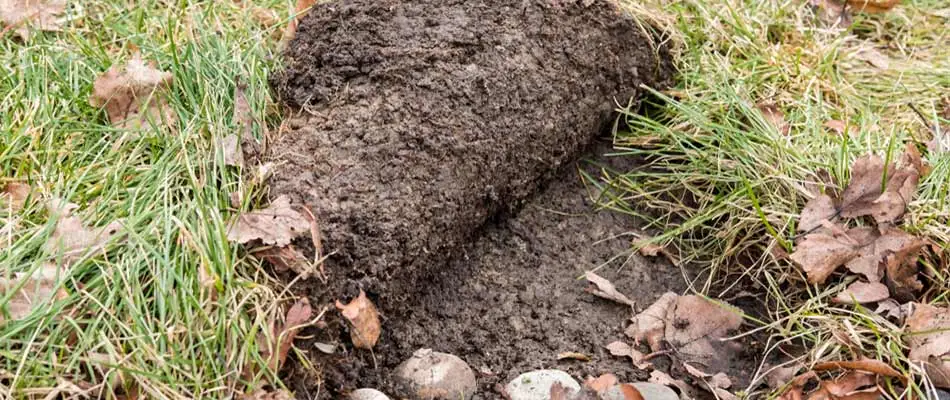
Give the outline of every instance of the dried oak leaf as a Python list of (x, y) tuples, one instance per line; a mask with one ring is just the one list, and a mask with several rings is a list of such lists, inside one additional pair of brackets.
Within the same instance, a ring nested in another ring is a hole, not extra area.
[(877, 230), (872, 228), (852, 228), (849, 232), (849, 236), (863, 246), (858, 249), (860, 255), (846, 263), (845, 267), (852, 272), (864, 275), (871, 282), (879, 282), (883, 276), (883, 262), (887, 256), (903, 249), (916, 246), (920, 240), (916, 237), (896, 228), (890, 227), (879, 234)]
[(608, 280), (591, 271), (587, 271), (585, 274), (585, 279), (596, 286), (596, 288), (588, 288), (587, 291), (596, 296), (600, 297), (633, 307), (635, 306), (635, 302), (617, 290), (615, 286)]
[(886, 12), (893, 8), (901, 2), (901, 0), (847, 0), (847, 4), (856, 11), (868, 13), (881, 13)]
[(653, 366), (651, 364), (647, 359), (646, 355), (624, 342), (620, 341), (615, 341), (604, 347), (614, 356), (623, 357), (629, 357), (636, 368), (645, 370)]
[[(870, 215), (879, 223), (892, 223), (899, 219), (904, 213), (916, 190), (923, 166), (920, 154), (912, 144), (908, 145), (899, 165), (893, 163), (886, 165), (880, 157), (873, 155), (866, 155), (856, 160), (852, 167), (852, 179), (842, 196), (840, 208), (841, 216), (847, 218), (853, 218)], [(881, 186), (886, 172), (887, 180), (883, 190)]]
[(761, 112), (765, 121), (776, 129), (776, 131), (784, 135), (788, 135), (790, 130), (790, 126), (786, 120), (784, 114), (775, 103), (769, 102), (760, 102), (756, 104), (756, 108)]
[(336, 300), (336, 306), (344, 317), (349, 321), (351, 326), (350, 333), (352, 343), (356, 348), (371, 349), (375, 346), (381, 333), (381, 325), (378, 312), (375, 306), (367, 297), (364, 291), (361, 289), (359, 295), (349, 303), (345, 305)]
[(920, 253), (926, 244), (924, 241), (918, 241), (901, 249), (887, 256), (885, 263), (886, 267), (885, 276), (885, 282), (889, 289), (892, 296), (899, 301), (911, 301), (916, 297), (915, 293), (923, 289), (923, 285), (917, 278), (919, 270), (917, 261)]
[(950, 309), (943, 307), (937, 307), (925, 304), (917, 304), (913, 312), (906, 321), (907, 341), (910, 351), (907, 357), (911, 360), (922, 364), (929, 378), (934, 385), (943, 388), (950, 388)]
[(295, 238), (309, 232), (310, 224), (308, 220), (291, 206), (289, 198), (283, 195), (273, 201), (267, 208), (243, 214), (234, 220), (228, 230), (228, 240), (243, 244), (255, 240), (261, 240), (264, 244), (281, 247), (289, 244)]
[(878, 282), (866, 282), (856, 281), (851, 284), (844, 290), (836, 295), (832, 300), (837, 303), (848, 304), (862, 304), (878, 302), (889, 298), (889, 291), (887, 286)]
[(29, 39), (31, 32), (30, 27), (44, 31), (61, 31), (62, 23), (59, 17), (66, 9), (67, 4), (66, 0), (0, 0), (0, 20), (8, 29), (12, 29), (24, 40)]
[(806, 232), (822, 226), (823, 222), (832, 219), (837, 213), (833, 199), (828, 194), (821, 194), (809, 200), (805, 207), (801, 212), (799, 219), (798, 230), (801, 232)]
[(667, 317), (671, 309), (679, 296), (676, 293), (670, 292), (665, 293), (649, 307), (631, 319), (633, 323), (625, 330), (625, 334), (635, 340), (637, 344), (645, 340), (653, 352), (663, 350), (663, 339), (666, 327)]
[[(12, 291), (16, 291), (5, 304), (0, 305), (8, 314), (11, 320), (18, 320), (27, 316), (36, 308), (66, 298), (68, 294), (63, 288), (57, 288), (62, 273), (56, 265), (48, 263), (41, 265), (31, 276), (22, 273), (14, 274), (12, 279), (0, 278), (0, 293), (6, 295)], [(5, 313), (0, 308), (0, 323), (5, 322)]]
[(0, 207), (7, 209), (13, 212), (17, 212), (23, 208), (33, 192), (32, 187), (27, 184), (16, 182), (12, 182), (6, 184), (0, 194)]
[(804, 240), (796, 246), (795, 251), (788, 257), (803, 268), (809, 283), (816, 284), (824, 283), (827, 278), (840, 266), (857, 257), (859, 253), (854, 242), (845, 237), (822, 233), (813, 233), (805, 236)]
[[(56, 226), (51, 236), (43, 246), (44, 251), (50, 256), (61, 260), (66, 263), (70, 263), (80, 259), (88, 254), (103, 250), (110, 241), (122, 233), (123, 227), (121, 221), (115, 221), (100, 227), (87, 227), (78, 216), (69, 215), (76, 205), (69, 204), (57, 211), (51, 209), (50, 213), (58, 218)], [(57, 216), (58, 212), (63, 214)]]
[(714, 370), (726, 370), (729, 356), (740, 351), (740, 344), (725, 339), (736, 334), (741, 326), (743, 319), (741, 311), (730, 305), (715, 302), (697, 295), (685, 295), (677, 298), (667, 317), (664, 338), (677, 352), (679, 358), (686, 362), (695, 362)]
[(95, 80), (93, 87), (93, 93), (89, 101), (93, 107), (104, 107), (112, 124), (118, 128), (129, 129), (139, 129), (145, 126), (157, 127), (164, 123), (171, 127), (177, 119), (165, 96), (172, 83), (173, 74), (157, 69), (154, 62), (146, 63), (137, 52), (125, 66), (114, 65), (106, 72)]

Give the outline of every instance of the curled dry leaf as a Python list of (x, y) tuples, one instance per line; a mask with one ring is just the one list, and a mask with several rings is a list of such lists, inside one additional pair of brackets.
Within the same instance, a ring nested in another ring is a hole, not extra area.
[(663, 294), (660, 298), (649, 307), (637, 315), (632, 320), (632, 324), (626, 329), (625, 334), (635, 340), (638, 344), (642, 341), (646, 340), (652, 351), (660, 351), (664, 349), (662, 343), (666, 327), (667, 319), (667, 315), (679, 296), (671, 291)]
[(291, 206), (289, 198), (282, 195), (273, 201), (267, 208), (243, 214), (233, 221), (228, 230), (228, 240), (240, 243), (245, 243), (255, 240), (261, 240), (265, 245), (286, 246), (295, 238), (309, 232), (310, 224), (308, 220)]
[(857, 360), (820, 362), (815, 364), (812, 369), (816, 371), (827, 371), (843, 369), (853, 371), (859, 371), (870, 374), (896, 378), (904, 378), (899, 372), (885, 362), (878, 360), (865, 358)]
[(352, 343), (356, 348), (371, 349), (375, 346), (381, 333), (381, 325), (376, 307), (367, 297), (364, 291), (361, 289), (359, 295), (349, 303), (345, 305), (338, 301), (336, 302), (336, 306), (344, 317), (349, 321), (351, 326), (350, 333)]
[(693, 387), (682, 380), (673, 378), (668, 374), (661, 371), (655, 370), (651, 372), (648, 382), (654, 383), (674, 388), (676, 388), (679, 392), (681, 399), (693, 399), (702, 398), (703, 394)]
[(647, 359), (646, 355), (624, 342), (620, 341), (615, 341), (604, 347), (614, 356), (623, 357), (629, 357), (633, 363), (634, 366), (639, 369), (647, 369), (653, 366), (651, 364)]
[(732, 386), (731, 379), (724, 373), (709, 374), (695, 367), (688, 363), (684, 363), (683, 365), (688, 374), (702, 382), (705, 389), (714, 394), (717, 399), (722, 400), (729, 400), (738, 399), (738, 397), (727, 389)]
[(317, 273), (317, 270), (301, 251), (291, 244), (283, 247), (268, 247), (258, 248), (250, 251), (250, 255), (267, 262), (274, 266), (275, 270), (279, 272), (293, 271), (302, 277), (300, 279), (306, 279)]
[(889, 292), (887, 286), (878, 282), (866, 282), (856, 281), (851, 284), (843, 291), (838, 293), (832, 300), (837, 303), (848, 304), (862, 304), (878, 302), (889, 298)]
[(888, 255), (910, 247), (916, 247), (920, 240), (914, 236), (896, 228), (887, 228), (879, 235), (878, 230), (871, 228), (854, 228), (849, 231), (849, 236), (863, 246), (859, 250), (860, 255), (846, 263), (845, 267), (852, 272), (864, 275), (871, 282), (877, 282), (881, 280), (884, 274), (882, 263)]
[(825, 380), (820, 382), (819, 388), (808, 396), (808, 400), (848, 400), (879, 399), (881, 394), (876, 385), (876, 376), (872, 374), (856, 371), (851, 371), (831, 381)]
[[(913, 145), (909, 142), (898, 166), (893, 163), (886, 165), (880, 157), (873, 155), (867, 155), (856, 160), (852, 167), (852, 179), (842, 196), (840, 208), (841, 216), (847, 218), (853, 218), (870, 215), (879, 223), (892, 223), (902, 217), (916, 190), (923, 166), (920, 154)], [(887, 173), (887, 180), (883, 190), (881, 185)]]
[(137, 52), (125, 66), (114, 65), (105, 73), (95, 80), (92, 95), (89, 101), (95, 107), (104, 107), (112, 124), (118, 128), (129, 129), (139, 129), (145, 126), (159, 127), (163, 122), (169, 126), (175, 124), (176, 118), (165, 97), (166, 91), (170, 88), (173, 78), (172, 74), (157, 69), (155, 63), (144, 62)]
[(923, 366), (930, 380), (935, 386), (943, 388), (950, 388), (950, 309), (943, 307), (937, 307), (925, 304), (917, 304), (912, 314), (907, 318), (906, 325), (907, 341), (910, 348), (909, 359)]
[(67, 4), (66, 0), (0, 0), (0, 20), (8, 29), (12, 29), (24, 40), (29, 39), (31, 32), (30, 27), (44, 31), (60, 31), (63, 23), (59, 16), (65, 11)]
[(798, 229), (801, 232), (806, 232), (822, 226), (823, 222), (832, 219), (837, 213), (833, 199), (826, 194), (822, 194), (810, 199), (800, 214)]
[(899, 301), (912, 301), (916, 297), (915, 293), (923, 289), (923, 284), (919, 281), (917, 277), (919, 270), (917, 260), (926, 243), (923, 241), (916, 241), (916, 242), (898, 250), (892, 254), (889, 254), (886, 259), (885, 281), (893, 297)]
[[(56, 265), (47, 263), (42, 265), (31, 275), (19, 273), (14, 275), (12, 279), (0, 278), (0, 293), (7, 294), (14, 290), (14, 293), (6, 304), (0, 304), (12, 320), (18, 320), (27, 316), (36, 308), (66, 298), (68, 294), (63, 288), (57, 288), (62, 273)], [(5, 322), (5, 312), (0, 308), (0, 323)]]
[(596, 288), (589, 288), (587, 291), (596, 296), (634, 307), (635, 306), (635, 302), (619, 292), (611, 282), (591, 271), (586, 271), (585, 276), (586, 280), (596, 286)]
[(760, 102), (756, 104), (756, 108), (761, 112), (766, 122), (775, 128), (777, 132), (781, 133), (783, 135), (788, 135), (790, 131), (790, 126), (786, 120), (784, 114), (775, 103), (769, 102)]
[(557, 354), (557, 360), (575, 360), (587, 362), (591, 360), (589, 356), (585, 354), (577, 352), (562, 352)]
[(893, 8), (901, 2), (901, 0), (847, 0), (847, 4), (852, 8), (858, 11), (868, 13), (881, 13), (886, 12)]

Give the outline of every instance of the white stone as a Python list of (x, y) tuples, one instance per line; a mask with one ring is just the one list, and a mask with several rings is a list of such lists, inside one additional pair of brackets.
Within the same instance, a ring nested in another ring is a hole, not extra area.
[(511, 400), (546, 400), (550, 398), (550, 392), (551, 388), (555, 383), (559, 383), (570, 392), (576, 392), (581, 389), (580, 384), (568, 374), (559, 370), (537, 370), (530, 372), (524, 373), (508, 383), (505, 389)]
[(412, 357), (398, 366), (395, 371), (397, 378), (414, 389), (416, 397), (426, 399), (465, 400), (469, 399), (473, 396), (476, 389), (476, 379), (473, 371), (465, 362), (458, 357), (450, 354), (437, 352), (427, 349), (420, 349), (415, 352)]
[(362, 388), (351, 392), (350, 396), (350, 400), (392, 400), (388, 396), (381, 392), (375, 389), (367, 388)]

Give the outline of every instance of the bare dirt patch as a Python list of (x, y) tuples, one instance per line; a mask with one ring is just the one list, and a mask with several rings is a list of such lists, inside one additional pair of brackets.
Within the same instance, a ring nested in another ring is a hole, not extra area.
[[(383, 336), (373, 352), (351, 350), (344, 324), (337, 318), (328, 318), (326, 327), (304, 333), (314, 341), (341, 343), (343, 347), (330, 356), (306, 347), (313, 343), (297, 340), (322, 369), (316, 376), (295, 363), (289, 369), (299, 393), (338, 393), (364, 385), (397, 391), (388, 378), (390, 369), (420, 346), (457, 354), (483, 373), (479, 385), (483, 392), (526, 368), (554, 365), (580, 375), (602, 369), (633, 379), (634, 370), (624, 360), (608, 358), (601, 346), (622, 334), (623, 319), (630, 315), (583, 292), (582, 271), (629, 249), (629, 238), (610, 238), (631, 229), (630, 221), (613, 214), (593, 214), (573, 166), (569, 166), (612, 121), (611, 110), (638, 94), (638, 86), (666, 87), (673, 72), (666, 48), (656, 49), (640, 27), (610, 1), (488, 1), (431, 0), (413, 1), (335, 1), (315, 7), (302, 22), (286, 53), (286, 66), (272, 81), (283, 102), (302, 110), (270, 148), (265, 158), (278, 164), (270, 183), (272, 199), (283, 195), (312, 210), (319, 224), (327, 259), (325, 280), (311, 279), (293, 286), (317, 307), (355, 296), (362, 288), (378, 306), (384, 318)], [(652, 302), (655, 294), (677, 287), (678, 272), (637, 263), (604, 273), (635, 299)], [(599, 363), (557, 362), (557, 352), (580, 351), (597, 358)], [(556, 181), (547, 193), (523, 207), (528, 199), (553, 177)]]

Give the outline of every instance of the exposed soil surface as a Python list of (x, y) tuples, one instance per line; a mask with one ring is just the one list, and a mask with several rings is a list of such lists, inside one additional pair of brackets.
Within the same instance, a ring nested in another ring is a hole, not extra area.
[[(441, 268), (425, 281), (418, 282), (413, 298), (387, 314), (384, 334), (373, 353), (358, 350), (342, 357), (315, 354), (315, 362), (324, 366), (321, 390), (337, 393), (361, 387), (375, 387), (393, 394), (400, 391), (391, 378), (392, 370), (420, 347), (460, 355), (477, 373), (480, 399), (500, 398), (494, 384), (504, 384), (521, 373), (542, 368), (562, 369), (577, 378), (609, 372), (628, 382), (647, 379), (647, 372), (637, 371), (629, 360), (610, 356), (602, 346), (624, 338), (623, 331), (632, 312), (630, 308), (585, 293), (586, 281), (576, 279), (585, 271), (602, 265), (598, 272), (644, 308), (666, 291), (682, 292), (684, 285), (680, 270), (659, 259), (646, 259), (630, 252), (630, 232), (637, 227), (632, 218), (609, 211), (595, 212), (588, 191), (578, 173), (578, 166), (596, 173), (596, 168), (585, 162), (564, 166), (548, 187), (530, 200), (517, 215), (488, 224), (475, 242), (465, 246), (461, 256)], [(315, 393), (317, 380), (299, 368), (290, 368), (298, 393)], [(603, 145), (583, 159), (612, 164), (618, 168), (629, 168), (628, 159), (600, 156), (609, 146)], [(349, 337), (330, 330), (316, 332), (313, 341), (347, 343)], [(579, 352), (591, 357), (591, 362), (556, 360), (561, 352)], [(297, 345), (306, 349), (310, 342), (298, 340)]]

